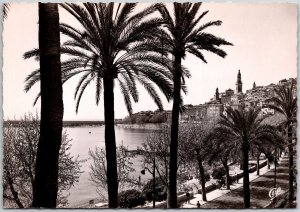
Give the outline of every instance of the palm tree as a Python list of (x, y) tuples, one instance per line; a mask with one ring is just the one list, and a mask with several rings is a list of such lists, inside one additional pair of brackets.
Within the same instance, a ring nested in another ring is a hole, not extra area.
[(33, 198), (32, 207), (55, 208), (58, 189), (58, 162), (62, 136), (62, 130), (63, 108), (61, 72), (60, 49), (59, 20), (58, 5), (51, 3), (39, 3), (39, 46), (40, 70), (41, 109), (40, 136), (38, 146), (35, 171), (35, 178), (33, 186)]
[(160, 13), (164, 20), (164, 27), (168, 32), (162, 32), (163, 42), (164, 40), (163, 46), (164, 50), (172, 54), (174, 63), (173, 64), (173, 73), (174, 95), (172, 114), (171, 136), (170, 151), (170, 165), (169, 169), (170, 171), (169, 180), (170, 188), (168, 198), (169, 207), (173, 208), (177, 208), (177, 165), (178, 143), (178, 131), (180, 106), (182, 102), (180, 91), (181, 87), (184, 82), (183, 70), (181, 66), (181, 61), (186, 57), (186, 51), (194, 55), (204, 62), (207, 62), (201, 52), (203, 50), (211, 52), (221, 57), (225, 57), (226, 53), (219, 47), (223, 45), (233, 45), (225, 40), (203, 31), (210, 26), (217, 26), (221, 25), (222, 21), (214, 21), (198, 26), (201, 20), (208, 12), (207, 10), (198, 16), (197, 15), (201, 5), (201, 3), (173, 3), (174, 10), (174, 16), (171, 15), (166, 6), (160, 7)]
[(3, 3), (3, 19), (6, 19), (7, 18), (10, 7), (10, 3)]
[(293, 154), (295, 143), (293, 143), (293, 130), (294, 124), (298, 121), (296, 120), (297, 108), (297, 95), (296, 86), (294, 80), (292, 80), (292, 81), (289, 85), (285, 85), (279, 86), (279, 88), (274, 90), (276, 91), (275, 92), (276, 96), (270, 99), (271, 104), (267, 105), (266, 107), (273, 109), (277, 112), (284, 115), (285, 121), (280, 125), (283, 126), (285, 130), (286, 128), (287, 130), (287, 136), (289, 155), (289, 201), (290, 207), (292, 203), (294, 198), (294, 190), (293, 186), (294, 176), (293, 174), (294, 170), (293, 158), (294, 152)]
[[(173, 92), (171, 81), (173, 77), (170, 71), (172, 68), (172, 62), (166, 57), (166, 53), (161, 52), (159, 35), (160, 31), (158, 27), (163, 23), (160, 18), (145, 17), (157, 10), (160, 4), (153, 5), (138, 13), (133, 13), (136, 7), (136, 3), (117, 4), (111, 3), (107, 4), (101, 3), (84, 3), (83, 6), (72, 4), (62, 4), (62, 7), (74, 16), (81, 25), (81, 29), (77, 29), (67, 24), (60, 24), (60, 31), (71, 39), (61, 46), (61, 52), (71, 57), (62, 63), (62, 79), (63, 83), (76, 75), (81, 74), (81, 77), (75, 91), (76, 107), (77, 113), (81, 98), (86, 88), (91, 82), (95, 82), (96, 92), (95, 98), (98, 105), (102, 89), (104, 96), (105, 140), (107, 163), (107, 175), (109, 207), (115, 209), (118, 205), (118, 190), (117, 175), (116, 146), (114, 124), (114, 86), (118, 84), (123, 94), (126, 107), (130, 114), (132, 113), (132, 98), (136, 103), (139, 97), (136, 82), (139, 82), (146, 90), (156, 103), (161, 111), (163, 106), (160, 98), (154, 87), (153, 82), (161, 90), (169, 101)], [(26, 80), (27, 82), (25, 89), (27, 92), (39, 79), (39, 69), (29, 75)], [(35, 49), (24, 54), (25, 58), (38, 56), (38, 50)]]
[(249, 176), (249, 169), (248, 165), (249, 159), (249, 151), (253, 148), (261, 146), (265, 144), (270, 144), (278, 146), (282, 140), (277, 131), (275, 127), (267, 124), (263, 124), (262, 122), (267, 116), (260, 116), (261, 109), (257, 107), (258, 108), (251, 108), (247, 109), (243, 108), (238, 109), (234, 109), (230, 107), (227, 107), (226, 110), (227, 115), (226, 116), (222, 114), (219, 122), (213, 133), (216, 138), (221, 137), (227, 138), (227, 140), (231, 142), (242, 152), (243, 158), (243, 182), (244, 204), (245, 209), (250, 207), (250, 199)]

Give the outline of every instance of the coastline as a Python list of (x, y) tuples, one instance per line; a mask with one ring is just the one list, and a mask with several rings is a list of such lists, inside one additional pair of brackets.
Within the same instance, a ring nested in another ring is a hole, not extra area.
[(161, 129), (161, 126), (165, 124), (164, 123), (160, 123), (156, 124), (152, 123), (146, 123), (144, 124), (116, 124), (116, 128), (117, 127), (128, 129), (138, 129), (153, 130), (157, 130)]

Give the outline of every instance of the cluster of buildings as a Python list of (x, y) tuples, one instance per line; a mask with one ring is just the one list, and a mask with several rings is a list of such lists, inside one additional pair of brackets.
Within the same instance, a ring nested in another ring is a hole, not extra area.
[[(237, 76), (236, 86), (235, 90), (228, 89), (223, 92), (219, 92), (217, 87), (213, 98), (211, 98), (209, 102), (203, 104), (197, 105), (185, 105), (185, 109), (181, 117), (181, 122), (187, 122), (191, 121), (194, 122), (198, 122), (206, 120), (216, 119), (222, 114), (226, 115), (226, 107), (230, 106), (235, 109), (243, 106), (247, 108), (257, 106), (263, 107), (265, 105), (270, 103), (270, 99), (276, 95), (275, 89), (282, 85), (289, 84), (297, 80), (293, 78), (280, 80), (278, 84), (272, 84), (265, 86), (256, 86), (255, 81), (253, 84), (253, 88), (248, 90), (243, 94), (243, 85), (240, 71), (239, 69)], [(274, 114), (274, 110), (269, 108), (262, 108), (261, 113), (264, 114), (270, 113)]]

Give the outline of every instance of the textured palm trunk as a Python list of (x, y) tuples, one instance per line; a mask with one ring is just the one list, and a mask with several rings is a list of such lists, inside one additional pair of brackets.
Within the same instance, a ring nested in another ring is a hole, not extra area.
[(290, 123), (288, 127), (288, 138), (289, 160), (289, 203), (290, 207), (291, 207), (294, 197), (294, 192), (293, 183), (294, 179), (293, 172), (293, 153), (292, 136), (292, 123)]
[(260, 165), (259, 161), (259, 157), (260, 155), (258, 153), (257, 158), (257, 175), (260, 175), (260, 171), (259, 166)]
[(205, 175), (204, 168), (202, 162), (202, 160), (198, 158), (198, 163), (200, 175), (201, 183), (202, 193), (202, 197), (203, 201), (207, 201), (206, 193), (205, 184)]
[(33, 188), (33, 198), (32, 207), (41, 208), (39, 207), (50, 208), (55, 208), (56, 206), (58, 187), (58, 166), (59, 152), (61, 144), (62, 132), (63, 107), (61, 74), (60, 51), (59, 18), (58, 8), (57, 4), (49, 3), (39, 3), (39, 38), (40, 60), (40, 76), (41, 106), (40, 139), (39, 137), (35, 171), (35, 180)]
[(222, 161), (223, 166), (224, 166), (226, 178), (226, 187), (229, 191), (230, 190), (230, 186), (231, 182), (229, 171), (229, 166), (227, 165), (227, 161)]
[(174, 96), (172, 112), (171, 134), (170, 151), (169, 175), (169, 195), (170, 195), (168, 199), (169, 201), (169, 208), (176, 208), (178, 207), (177, 202), (177, 166), (178, 144), (178, 137), (179, 121), (180, 101), (181, 79), (181, 59), (179, 56), (175, 56), (174, 67), (175, 70), (174, 75)]
[(105, 146), (106, 150), (107, 170), (107, 178), (108, 192), (109, 208), (118, 208), (118, 187), (117, 170), (116, 147), (115, 133), (114, 124), (114, 101), (113, 78), (108, 77), (104, 79), (104, 105), (105, 127)]
[(244, 208), (250, 208), (250, 194), (249, 177), (249, 155), (249, 151), (247, 147), (243, 147), (243, 180), (243, 184), (244, 202)]

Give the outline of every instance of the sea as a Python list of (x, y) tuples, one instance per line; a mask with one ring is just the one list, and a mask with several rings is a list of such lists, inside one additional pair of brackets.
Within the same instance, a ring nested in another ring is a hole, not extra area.
[[(69, 206), (75, 205), (88, 202), (91, 200), (96, 200), (100, 198), (100, 196), (97, 192), (97, 188), (95, 184), (90, 180), (89, 172), (91, 171), (90, 166), (92, 162), (88, 153), (89, 149), (93, 150), (97, 147), (101, 148), (105, 148), (104, 133), (104, 126), (81, 126), (77, 127), (65, 127), (64, 130), (67, 130), (68, 138), (73, 140), (71, 142), (72, 146), (70, 150), (71, 155), (75, 157), (79, 154), (79, 159), (86, 160), (82, 165), (81, 170), (83, 173), (80, 175), (79, 182), (74, 185), (71, 189), (67, 191), (68, 197)], [(115, 127), (116, 140), (117, 146), (122, 144), (130, 150), (135, 150), (143, 144), (149, 134), (155, 131), (152, 129), (141, 129), (125, 128), (118, 126)], [(151, 178), (151, 174), (147, 172), (142, 176), (140, 171), (144, 168), (143, 165), (143, 161), (141, 157), (137, 157), (130, 162), (133, 162), (132, 167), (136, 170), (132, 174), (135, 178), (141, 177), (141, 181), (144, 182)]]

